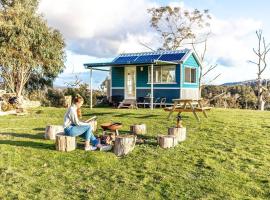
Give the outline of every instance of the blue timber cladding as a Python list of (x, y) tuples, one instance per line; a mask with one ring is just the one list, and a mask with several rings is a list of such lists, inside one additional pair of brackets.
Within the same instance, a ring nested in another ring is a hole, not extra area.
[(124, 67), (113, 67), (111, 68), (112, 82), (112, 87), (124, 87)]
[[(166, 97), (166, 101), (167, 103), (171, 103), (172, 101), (172, 99), (176, 99), (180, 98), (180, 89), (154, 89), (154, 98), (158, 98)], [(151, 93), (150, 89), (138, 89), (136, 90), (137, 96), (137, 98), (144, 97), (150, 94)]]
[(180, 89), (155, 89), (154, 92), (154, 96), (155, 98), (160, 97), (166, 97), (166, 101), (167, 103), (171, 103), (172, 101), (172, 99), (179, 99), (180, 97)]
[(112, 96), (123, 96), (124, 98), (124, 89), (112, 89)]
[[(187, 60), (182, 64), (182, 74), (181, 76), (183, 81), (182, 82), (182, 86), (180, 87), (185, 88), (198, 88), (199, 86), (199, 73), (200, 67), (199, 69), (199, 64), (195, 58), (193, 54), (191, 54)], [(196, 83), (184, 83), (185, 77), (185, 68), (187, 67), (196, 68)]]
[[(148, 85), (147, 86), (148, 78), (148, 66), (137, 66), (136, 69), (136, 85), (137, 89), (139, 87), (147, 87)], [(142, 72), (141, 70), (142, 68)]]

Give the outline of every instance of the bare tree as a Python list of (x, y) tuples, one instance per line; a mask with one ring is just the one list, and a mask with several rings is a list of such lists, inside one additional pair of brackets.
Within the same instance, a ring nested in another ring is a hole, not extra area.
[(257, 61), (249, 61), (249, 62), (254, 64), (257, 65), (258, 69), (257, 76), (258, 97), (258, 109), (260, 110), (264, 110), (265, 101), (263, 97), (264, 89), (263, 90), (262, 79), (262, 74), (265, 70), (267, 66), (267, 62), (266, 60), (268, 52), (269, 54), (270, 48), (270, 43), (266, 44), (265, 39), (263, 35), (263, 31), (261, 30), (256, 31), (256, 32), (258, 43), (258, 49), (253, 48), (253, 51), (257, 58)]
[(68, 87), (73, 87), (71, 88), (76, 87), (77, 87), (82, 84), (82, 80), (78, 77), (80, 76), (75, 74), (74, 79), (76, 80), (69, 82), (65, 82), (64, 84)]
[[(202, 36), (203, 39), (200, 41), (192, 40), (191, 44), (193, 49), (193, 50), (199, 58), (201, 62), (199, 76), (199, 89), (201, 94), (201, 91), (203, 84), (202, 80), (211, 72), (215, 69), (216, 69), (218, 65), (217, 64), (211, 65), (207, 65), (205, 59), (207, 51), (207, 48), (208, 40), (211, 34), (211, 32), (209, 32)], [(207, 83), (211, 83), (218, 78), (221, 74), (220, 73), (216, 75), (214, 75), (216, 76)], [(199, 53), (198, 46), (198, 45), (202, 45), (202, 49)]]

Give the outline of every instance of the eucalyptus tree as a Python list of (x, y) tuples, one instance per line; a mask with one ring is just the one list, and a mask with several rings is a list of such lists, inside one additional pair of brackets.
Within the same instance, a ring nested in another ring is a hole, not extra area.
[(211, 17), (208, 10), (201, 11), (197, 9), (191, 10), (185, 9), (181, 7), (162, 6), (162, 7), (148, 9), (148, 11), (151, 15), (150, 25), (157, 31), (161, 37), (163, 43), (161, 48), (168, 50), (175, 50), (184, 46), (185, 42), (189, 42), (194, 39), (198, 37), (198, 32), (204, 28), (210, 26), (209, 20)]
[(46, 21), (41, 14), (37, 12), (39, 0), (0, 0), (0, 74), (9, 90), (18, 96), (22, 95), (25, 86), (31, 76), (38, 74), (42, 77), (46, 77), (49, 79), (53, 79), (64, 69), (65, 53), (64, 49), (65, 45), (64, 40), (61, 34), (58, 30), (48, 26)]

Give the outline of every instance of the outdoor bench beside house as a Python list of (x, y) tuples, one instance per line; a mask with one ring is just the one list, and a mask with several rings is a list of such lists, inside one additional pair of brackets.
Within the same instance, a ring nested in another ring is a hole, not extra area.
[[(90, 69), (91, 77), (92, 77), (92, 70), (104, 70), (109, 68), (110, 76), (110, 87), (108, 96), (109, 96), (110, 101), (134, 100), (134, 102), (140, 102), (140, 99), (147, 97), (151, 98), (149, 104), (152, 109), (154, 107), (155, 99), (166, 99), (166, 103), (171, 105), (173, 99), (193, 99), (197, 100), (200, 98), (199, 89), (199, 72), (201, 63), (195, 53), (190, 49), (182, 49), (184, 50), (147, 52), (141, 53), (133, 53), (121, 54), (111, 62), (99, 63), (90, 63), (84, 64), (85, 68)], [(90, 88), (92, 88), (92, 84), (90, 84)]]

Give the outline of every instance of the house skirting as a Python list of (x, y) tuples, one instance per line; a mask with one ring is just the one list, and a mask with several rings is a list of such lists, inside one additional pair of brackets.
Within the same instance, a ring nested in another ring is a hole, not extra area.
[[(166, 102), (171, 103), (172, 101), (172, 99), (176, 99), (180, 98), (180, 88), (154, 88), (154, 98), (162, 97), (166, 97)], [(136, 91), (136, 98), (144, 97), (150, 94), (151, 92), (150, 88), (137, 88)], [(112, 88), (112, 96), (122, 96), (124, 99), (125, 93), (124, 88)]]

